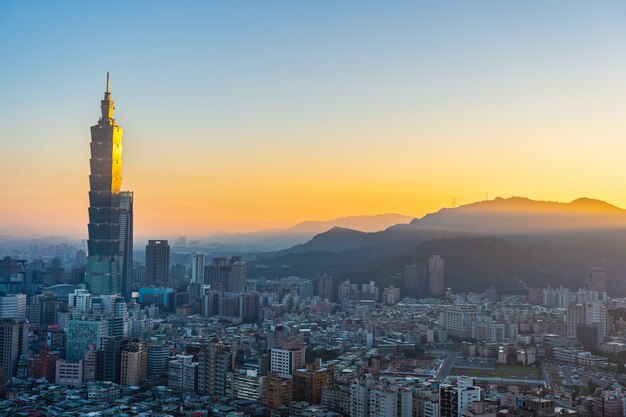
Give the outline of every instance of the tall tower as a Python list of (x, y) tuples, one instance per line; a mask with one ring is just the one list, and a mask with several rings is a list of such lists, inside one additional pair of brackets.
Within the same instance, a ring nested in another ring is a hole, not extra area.
[[(124, 255), (128, 256), (128, 250), (132, 251), (132, 193), (120, 193), (122, 162), (121, 158), (123, 129), (117, 125), (113, 117), (114, 105), (110, 91), (109, 75), (107, 71), (107, 82), (103, 100), (101, 100), (101, 116), (97, 124), (91, 127), (91, 142), (89, 208), (88, 241), (88, 260), (85, 280), (92, 294), (118, 294), (125, 290), (122, 286), (122, 277), (128, 273), (124, 261)], [(129, 206), (131, 215), (129, 221)]]

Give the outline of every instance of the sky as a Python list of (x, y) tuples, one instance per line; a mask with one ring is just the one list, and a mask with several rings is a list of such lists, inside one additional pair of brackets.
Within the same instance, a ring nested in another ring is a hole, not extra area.
[(582, 196), (601, 199), (626, 208), (626, 1), (365, 1), (159, 1), (55, 2), (4, 0), (0, 2), (0, 234), (86, 236), (88, 192), (90, 126), (97, 123), (106, 74), (110, 70), (116, 122), (124, 128), (122, 189), (135, 191), (135, 236), (146, 238), (244, 231), (289, 226), (303, 220), (324, 220), (349, 215), (400, 213), (418, 217), (443, 207), (496, 197), (521, 196), (542, 200), (569, 201)]

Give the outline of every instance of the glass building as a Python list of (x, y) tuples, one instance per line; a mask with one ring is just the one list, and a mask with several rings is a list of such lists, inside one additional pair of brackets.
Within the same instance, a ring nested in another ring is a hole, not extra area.
[(92, 294), (121, 294), (130, 298), (132, 269), (133, 192), (120, 192), (122, 178), (121, 174), (122, 166), (122, 141), (123, 129), (117, 125), (113, 116), (114, 106), (109, 87), (109, 76), (107, 72), (107, 85), (101, 105), (101, 116), (97, 124), (91, 127), (91, 142), (88, 239), (88, 260), (85, 280)]

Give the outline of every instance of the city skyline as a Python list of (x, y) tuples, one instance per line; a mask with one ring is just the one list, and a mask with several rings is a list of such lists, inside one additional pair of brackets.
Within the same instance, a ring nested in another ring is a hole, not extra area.
[[(226, 3), (194, 4), (176, 8), (165, 3), (110, 4), (113, 19), (110, 30), (101, 31), (95, 4), (41, 5), (34, 10), (14, 2), (0, 5), (0, 50), (14, 57), (0, 71), (0, 85), (6, 98), (1, 105), (0, 138), (9, 157), (0, 169), (4, 199), (0, 212), (0, 228), (4, 234), (85, 236), (89, 142), (86, 128), (96, 113), (90, 104), (101, 92), (102, 74), (110, 69), (126, 131), (127, 185), (136, 192), (136, 233), (142, 236), (196, 236), (219, 231), (239, 232), (290, 226), (300, 221), (392, 212), (420, 216), (443, 207), (481, 200), (487, 192), (491, 197), (519, 195), (542, 200), (570, 201), (580, 197), (599, 198), (625, 208), (626, 200), (620, 166), (626, 147), (623, 137), (626, 84), (625, 26), (626, 6), (615, 1), (600, 5), (560, 1), (512, 3), (486, 2), (481, 7), (457, 2), (449, 6), (430, 3), (379, 5), (347, 2), (325, 9), (307, 3), (250, 5), (243, 10)], [(102, 44), (115, 50), (115, 61), (98, 57)]]

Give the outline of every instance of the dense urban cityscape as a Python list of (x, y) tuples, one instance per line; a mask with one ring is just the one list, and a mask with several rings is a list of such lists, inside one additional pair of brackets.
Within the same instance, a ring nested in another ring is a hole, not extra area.
[(176, 265), (168, 240), (148, 240), (142, 261), (133, 256), (133, 191), (121, 191), (122, 131), (113, 117), (114, 108), (108, 75), (99, 121), (92, 128), (88, 239), (84, 248), (71, 245), (27, 246), (0, 261), (0, 372), (1, 411), (3, 415), (228, 416), (344, 416), (358, 417), (539, 416), (624, 416), (626, 393), (621, 392), (626, 380), (626, 300), (607, 296), (607, 274), (603, 268), (588, 267), (582, 288), (526, 287), (526, 294), (498, 294), (493, 285), (480, 293), (458, 293), (446, 286), (445, 259), (434, 253), (427, 262), (403, 265), (399, 286), (382, 286), (374, 280), (364, 283), (341, 281), (322, 271), (314, 277), (267, 276), (262, 279), (248, 279), (248, 262), (240, 256), (208, 258), (201, 252), (185, 253), (186, 238), (177, 239)]
[(211, 1), (53, 2), (0, 0), (0, 91), (0, 141), (3, 150), (0, 170), (0, 417), (626, 417), (626, 208), (624, 172), (626, 93), (626, 2), (527, 1)]

